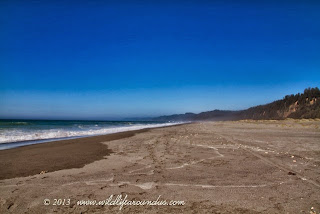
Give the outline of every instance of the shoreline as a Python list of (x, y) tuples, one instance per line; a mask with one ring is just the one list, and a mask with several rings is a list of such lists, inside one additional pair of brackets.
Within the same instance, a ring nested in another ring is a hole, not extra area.
[[(0, 146), (0, 151), (13, 149), (21, 147), (34, 145), (46, 143), (58, 141), (62, 141), (75, 139), (82, 138), (98, 136), (101, 136), (99, 135), (95, 135), (93, 136), (78, 136), (72, 137), (54, 138), (47, 139), (31, 140), (26, 140), (22, 141), (12, 142), (1, 143)], [(110, 133), (113, 134), (115, 133)], [(120, 133), (119, 131), (118, 133)], [(15, 145), (17, 146), (14, 146)]]
[(112, 154), (112, 151), (105, 145), (101, 143), (131, 137), (138, 133), (147, 132), (149, 128), (146, 129), (136, 130), (103, 135), (71, 139), (53, 141), (42, 143), (22, 146), (4, 150), (0, 150), (0, 180), (13, 178), (30, 176), (39, 174), (43, 171), (48, 172), (58, 171), (63, 169), (80, 168), (85, 165), (104, 158), (104, 156)]
[(147, 132), (152, 129), (180, 126), (189, 123), (184, 123), (182, 124), (175, 124), (170, 126), (147, 128), (136, 130), (120, 132), (102, 135), (90, 136), (52, 141), (27, 145), (1, 150), (0, 151), (0, 180), (13, 178), (30, 176), (40, 174), (42, 171), (47, 172), (51, 172), (66, 169), (77, 168), (81, 168), (85, 165), (104, 158), (104, 157), (114, 152), (102, 143), (131, 137), (139, 133)]
[(138, 129), (134, 129), (108, 133), (101, 134), (87, 135), (83, 135), (66, 137), (50, 138), (26, 140), (9, 142), (0, 143), (0, 151), (5, 150), (17, 148), (25, 146), (27, 146), (45, 143), (59, 141), (77, 139), (82, 138), (86, 138), (100, 136), (113, 134), (125, 132), (142, 130), (145, 129), (149, 129), (165, 127), (173, 126), (178, 125), (187, 124), (191, 122), (186, 122), (184, 123), (173, 123), (172, 125), (168, 125), (162, 126), (163, 125), (152, 127), (146, 127)]

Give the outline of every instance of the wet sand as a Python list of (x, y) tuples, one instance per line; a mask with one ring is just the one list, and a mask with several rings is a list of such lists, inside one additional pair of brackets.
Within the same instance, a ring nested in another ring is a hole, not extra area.
[[(161, 199), (185, 201), (184, 206), (124, 206), (120, 213), (286, 213), (310, 213), (310, 211), (320, 212), (320, 122), (305, 120), (288, 120), (284, 121), (248, 121), (226, 122), (208, 122), (153, 129), (139, 133), (130, 134), (124, 138), (116, 137), (112, 139), (106, 136), (79, 139), (35, 145), (0, 152), (0, 161), (6, 161), (6, 166), (24, 164), (18, 169), (33, 168), (37, 164), (42, 165), (31, 176), (11, 178), (15, 176), (24, 176), (28, 174), (21, 174), (13, 167), (11, 174), (2, 172), (3, 167), (1, 164), (1, 176), (6, 175), (8, 179), (0, 180), (0, 213), (26, 213), (119, 213), (119, 206), (81, 206), (76, 204), (78, 200), (104, 200), (111, 195), (128, 194), (128, 200), (155, 200), (161, 194)], [(44, 205), (44, 199), (50, 199), (51, 203), (56, 199), (70, 199), (70, 205)], [(65, 165), (55, 168), (50, 166), (67, 156), (76, 158), (69, 164), (70, 157), (62, 161)], [(34, 161), (22, 161), (26, 156)], [(39, 170), (48, 170), (48, 173), (40, 174)], [(48, 150), (55, 150), (47, 157)], [(86, 144), (94, 145), (93, 149)], [(17, 158), (20, 151), (21, 157)]]
[(147, 129), (142, 129), (144, 130), (131, 131), (106, 135), (73, 139), (49, 142), (40, 144), (36, 144), (28, 146), (24, 146), (12, 149), (4, 150), (0, 150), (0, 180), (5, 179), (33, 175), (41, 173), (42, 171), (47, 172), (51, 172), (63, 169), (80, 168), (87, 164), (103, 158), (113, 152), (106, 146), (101, 143), (133, 136), (137, 133), (141, 133), (147, 131)]

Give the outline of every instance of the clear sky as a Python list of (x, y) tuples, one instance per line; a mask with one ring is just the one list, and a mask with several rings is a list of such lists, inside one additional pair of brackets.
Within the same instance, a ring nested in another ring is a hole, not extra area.
[(279, 99), (288, 94), (303, 92), (304, 88), (320, 86), (320, 1), (149, 1), (67, 1), (25, 1), (5, 0), (0, 2), (0, 118), (87, 119), (113, 119), (131, 117), (139, 117), (188, 112), (198, 112), (216, 109), (238, 110)]

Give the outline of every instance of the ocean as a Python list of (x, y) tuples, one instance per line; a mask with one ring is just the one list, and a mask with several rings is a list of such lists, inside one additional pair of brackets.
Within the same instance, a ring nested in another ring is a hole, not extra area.
[(126, 131), (143, 129), (146, 128), (163, 127), (177, 124), (179, 123), (152, 122), (136, 121), (132, 122), (128, 121), (97, 121), (67, 120), (0, 120), (0, 150), (13, 148), (21, 146), (46, 142), (55, 140), (101, 135)]

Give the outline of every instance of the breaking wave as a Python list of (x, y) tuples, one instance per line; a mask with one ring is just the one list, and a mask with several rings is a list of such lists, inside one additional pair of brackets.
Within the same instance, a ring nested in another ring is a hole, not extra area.
[[(26, 141), (51, 139), (76, 137), (89, 136), (101, 135), (121, 132), (134, 130), (138, 130), (147, 128), (151, 128), (168, 126), (177, 124), (179, 123), (161, 123), (159, 124), (136, 124), (132, 125), (126, 124), (126, 126), (108, 127), (100, 127), (96, 125), (90, 126), (79, 126), (77, 130), (73, 130), (61, 128), (47, 129), (21, 129), (17, 128), (13, 129), (0, 129), (0, 143), (6, 143)], [(20, 125), (19, 123), (15, 125)]]

